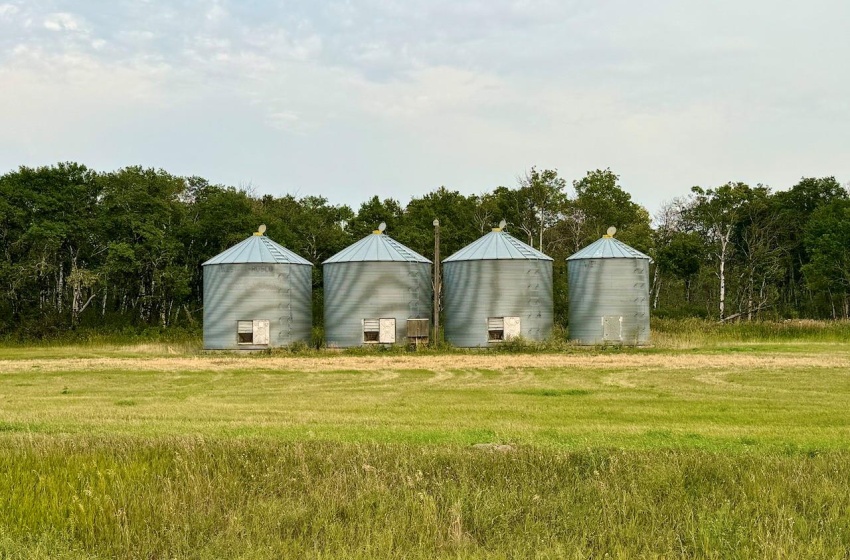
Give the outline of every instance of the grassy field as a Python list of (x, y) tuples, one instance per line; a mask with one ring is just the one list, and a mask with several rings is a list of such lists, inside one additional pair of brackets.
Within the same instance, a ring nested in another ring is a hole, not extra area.
[(640, 350), (561, 347), (493, 353), (455, 351), (412, 354), (403, 352), (203, 354), (193, 342), (135, 345), (97, 343), (0, 347), (0, 558), (604, 558), (848, 558), (850, 544), (850, 342), (843, 342), (838, 327), (761, 326), (761, 332), (709, 332), (686, 326), (659, 332), (657, 347)]

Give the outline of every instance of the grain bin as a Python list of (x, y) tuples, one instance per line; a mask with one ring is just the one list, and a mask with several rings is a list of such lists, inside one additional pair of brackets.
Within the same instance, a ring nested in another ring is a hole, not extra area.
[(616, 228), (609, 228), (609, 234), (567, 258), (569, 290), (569, 339), (588, 345), (604, 344), (647, 345), (650, 339), (649, 312), (649, 271), (650, 257), (614, 238)]
[(260, 226), (258, 233), (203, 263), (204, 305), (204, 349), (254, 350), (285, 346), (298, 342), (310, 342), (312, 331), (312, 264), (264, 235), (265, 226)]
[(323, 262), (325, 339), (328, 346), (340, 348), (377, 344), (400, 344), (419, 341), (418, 335), (427, 334), (431, 315), (432, 284), (431, 275), (431, 261), (386, 235), (383, 223), (379, 229)]
[(551, 335), (553, 324), (553, 260), (503, 231), (500, 226), (443, 261), (444, 333), (446, 341), (458, 347), (488, 347), (518, 336), (531, 340), (544, 340)]

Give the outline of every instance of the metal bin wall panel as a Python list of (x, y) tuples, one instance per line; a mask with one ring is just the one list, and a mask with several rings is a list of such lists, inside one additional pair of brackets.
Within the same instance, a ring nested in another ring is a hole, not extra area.
[(446, 340), (457, 347), (487, 347), (493, 344), (488, 339), (488, 318), (493, 317), (519, 317), (521, 321), (521, 337), (538, 342), (547, 339), (552, 333), (554, 316), (553, 297), (552, 260), (503, 259), (499, 260), (464, 260), (443, 263), (444, 331)]
[[(312, 334), (312, 266), (299, 264), (250, 263), (208, 265), (204, 267), (204, 349), (259, 349), (286, 346), (296, 342), (310, 342)], [(269, 345), (253, 345), (237, 344), (237, 323), (241, 320), (269, 320)]]
[(342, 348), (363, 345), (363, 320), (395, 318), (396, 327), (395, 343), (401, 344), (407, 342), (407, 319), (431, 319), (432, 291), (431, 264), (419, 262), (387, 261), (352, 261), (323, 264), (325, 340), (328, 346)]
[(649, 274), (649, 259), (612, 258), (568, 260), (569, 304), (569, 338), (581, 344), (593, 345), (617, 342), (624, 345), (646, 345), (650, 343)]

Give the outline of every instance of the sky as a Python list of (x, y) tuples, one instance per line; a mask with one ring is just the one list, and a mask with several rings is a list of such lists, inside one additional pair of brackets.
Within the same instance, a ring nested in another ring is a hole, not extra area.
[(733, 180), (787, 189), (802, 177), (833, 175), (844, 184), (850, 179), (850, 3), (845, 0), (415, 0), (132, 0), (0, 0), (0, 171), (74, 160), (102, 171), (138, 164), (270, 194), (323, 195), (333, 203), (356, 206), (373, 195), (407, 201), (443, 185), (470, 195), (512, 185), (532, 166), (556, 169), (569, 183), (593, 169), (612, 168), (634, 199), (654, 213), (664, 201), (688, 193), (692, 185), (711, 187)]

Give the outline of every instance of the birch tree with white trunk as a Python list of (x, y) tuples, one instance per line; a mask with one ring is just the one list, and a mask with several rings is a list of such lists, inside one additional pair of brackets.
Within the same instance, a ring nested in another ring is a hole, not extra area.
[(745, 206), (752, 199), (753, 189), (742, 182), (730, 182), (714, 189), (706, 189), (696, 186), (692, 188), (692, 196), (687, 213), (696, 230), (701, 232), (712, 247), (712, 252), (717, 268), (716, 274), (719, 281), (718, 301), (719, 305), (719, 319), (723, 322), (726, 318), (728, 271), (734, 251), (733, 236), (736, 227), (739, 223)]

